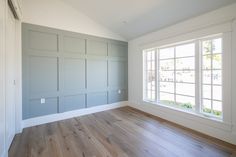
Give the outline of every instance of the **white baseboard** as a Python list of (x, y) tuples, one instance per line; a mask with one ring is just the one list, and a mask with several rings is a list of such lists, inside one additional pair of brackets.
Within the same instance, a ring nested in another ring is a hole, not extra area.
[(122, 107), (127, 106), (127, 101), (122, 101), (124, 102), (121, 102), (110, 104), (88, 108), (77, 110), (61, 113), (44, 116), (33, 118), (27, 119), (22, 121), (22, 129), (25, 128), (34, 126), (48, 123), (62, 120), (71, 118), (80, 116), (94, 113), (108, 110)]
[(183, 126), (197, 131), (210, 136), (214, 137), (232, 144), (236, 145), (236, 135), (233, 131), (232, 129), (232, 125), (207, 119), (194, 115), (189, 114), (187, 113), (181, 112), (171, 109), (157, 105), (146, 103), (137, 104), (129, 102), (127, 106), (133, 107), (144, 112), (151, 114), (175, 123)]

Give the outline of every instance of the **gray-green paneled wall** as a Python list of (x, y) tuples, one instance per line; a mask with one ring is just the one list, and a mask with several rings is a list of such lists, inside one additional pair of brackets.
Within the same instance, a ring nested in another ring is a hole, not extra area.
[(127, 66), (128, 56), (128, 52), (127, 43), (125, 42), (102, 38), (71, 32), (45, 27), (23, 23), (22, 26), (23, 70), (23, 119), (33, 118), (34, 117), (58, 113), (101, 105), (113, 103), (127, 100), (128, 86), (128, 70)]

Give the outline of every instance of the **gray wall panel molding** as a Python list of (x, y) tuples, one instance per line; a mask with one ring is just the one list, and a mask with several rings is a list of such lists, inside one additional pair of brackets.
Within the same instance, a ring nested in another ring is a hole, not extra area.
[(101, 105), (106, 104), (108, 103), (107, 99), (108, 95), (107, 92), (98, 92), (96, 93), (88, 93), (87, 96), (87, 107), (92, 107)]
[(46, 50), (46, 51), (57, 52), (58, 52), (58, 35), (53, 33), (41, 32), (37, 31), (29, 30), (28, 35), (29, 41), (28, 45), (30, 49), (34, 50), (38, 50), (42, 52)]
[(80, 94), (76, 95), (68, 95), (64, 97), (64, 104), (60, 111), (61, 112), (69, 111), (79, 109), (85, 108), (86, 106), (86, 99), (85, 101), (86, 97), (85, 94)]
[(118, 41), (111, 39), (102, 38), (89, 35), (66, 31), (40, 26), (23, 23), (22, 26), (22, 49), (23, 55), (22, 60), (23, 76), (23, 119), (26, 119), (51, 114), (75, 110), (83, 108), (90, 107), (127, 100), (128, 83), (128, 68), (127, 63), (128, 49), (127, 42)]
[(106, 56), (108, 55), (107, 48), (107, 42), (95, 40), (87, 40), (87, 54), (91, 55), (100, 56)]
[(118, 43), (110, 43), (108, 47), (108, 52), (109, 56), (118, 57), (126, 57), (127, 55), (127, 45), (122, 44)]
[(64, 42), (63, 47), (64, 49), (62, 50), (66, 53), (70, 53), (81, 54), (85, 54), (86, 48), (86, 39), (81, 38), (72, 36), (63, 36), (63, 44)]

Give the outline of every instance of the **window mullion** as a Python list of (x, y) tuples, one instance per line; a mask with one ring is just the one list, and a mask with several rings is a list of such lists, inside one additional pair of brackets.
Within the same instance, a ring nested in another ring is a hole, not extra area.
[[(158, 76), (160, 77), (160, 57), (159, 48), (158, 51)], [(159, 77), (158, 82), (158, 104), (160, 101), (160, 80), (159, 82), (160, 79)]]
[(176, 47), (174, 47), (174, 101), (176, 105)]
[(196, 113), (200, 113), (201, 98), (200, 94), (202, 79), (201, 80), (202, 76), (201, 76), (202, 74), (201, 65), (200, 61), (201, 62), (200, 58), (201, 56), (201, 49), (200, 42), (197, 40), (195, 43), (195, 111)]
[(213, 97), (213, 50), (212, 46), (213, 48), (213, 43), (211, 39), (211, 114), (213, 114), (213, 99), (212, 101)]
[(160, 101), (159, 100), (159, 72), (158, 74), (159, 68), (159, 62), (158, 58), (159, 60), (158, 53), (159, 55), (158, 50), (159, 49), (155, 49), (155, 80), (156, 94), (156, 102)]
[(145, 79), (146, 84), (145, 82), (146, 85), (145, 87), (146, 93), (145, 91), (146, 95), (146, 98), (148, 98), (148, 67), (147, 69), (148, 65), (148, 55), (146, 51), (145, 56), (145, 63), (146, 61), (145, 65), (146, 65), (145, 69), (146, 77), (145, 75), (146, 81)]

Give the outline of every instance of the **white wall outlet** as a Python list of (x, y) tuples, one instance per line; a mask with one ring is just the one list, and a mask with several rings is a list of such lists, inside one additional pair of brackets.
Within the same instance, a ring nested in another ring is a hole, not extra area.
[(41, 98), (41, 104), (44, 104), (45, 102), (45, 98)]
[(118, 90), (118, 93), (121, 94), (121, 90)]

